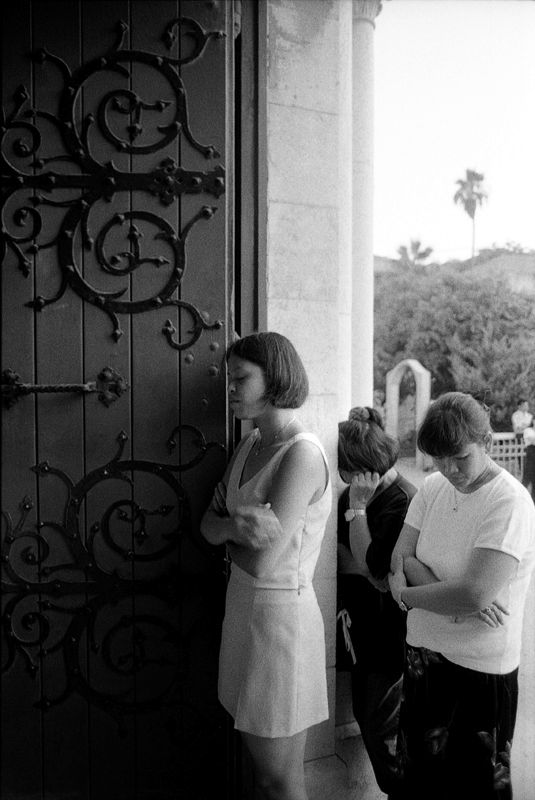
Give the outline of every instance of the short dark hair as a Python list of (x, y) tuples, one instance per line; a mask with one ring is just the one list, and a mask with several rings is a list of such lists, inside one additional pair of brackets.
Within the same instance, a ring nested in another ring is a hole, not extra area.
[(368, 407), (355, 407), (350, 411), (348, 420), (339, 423), (338, 452), (338, 471), (357, 472), (366, 471), (377, 472), (382, 477), (396, 462), (399, 452), (399, 441), (385, 432), (383, 422), (380, 415), (375, 408)]
[(293, 344), (284, 336), (276, 332), (259, 332), (240, 338), (228, 346), (225, 356), (227, 361), (233, 355), (256, 364), (264, 371), (266, 382), (266, 400), (270, 401), (275, 408), (300, 408), (308, 397), (309, 387), (308, 379), (304, 366)]
[(469, 443), (482, 443), (491, 431), (489, 409), (469, 394), (455, 391), (443, 394), (431, 404), (418, 431), (417, 440), (418, 448), (423, 452), (434, 457), (448, 457), (456, 454)]

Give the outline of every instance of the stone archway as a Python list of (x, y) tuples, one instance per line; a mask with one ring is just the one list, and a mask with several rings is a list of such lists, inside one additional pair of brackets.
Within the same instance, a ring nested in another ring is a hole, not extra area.
[[(416, 429), (420, 425), (430, 403), (431, 385), (431, 374), (417, 359), (404, 359), (386, 374), (386, 431), (394, 436), (398, 437), (399, 407), (399, 390), (401, 381), (407, 370), (411, 371), (414, 377), (416, 388)], [(416, 448), (415, 456), (417, 468), (424, 469), (425, 464), (425, 456)]]

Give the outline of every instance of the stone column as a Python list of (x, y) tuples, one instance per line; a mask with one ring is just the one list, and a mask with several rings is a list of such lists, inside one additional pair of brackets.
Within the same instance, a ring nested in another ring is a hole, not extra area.
[[(330, 719), (314, 727), (308, 734), (305, 760), (334, 755), (335, 738), (336, 628), (336, 514), (337, 424), (339, 420), (339, 282), (342, 269), (347, 276), (345, 299), (351, 296), (351, 214), (347, 212), (345, 193), (351, 193), (351, 95), (348, 87), (351, 77), (352, 0), (260, 0), (258, 4), (260, 33), (258, 37), (264, 48), (259, 58), (260, 119), (258, 125), (262, 144), (258, 191), (265, 207), (258, 226), (265, 241), (265, 273), (263, 293), (258, 302), (266, 308), (262, 326), (287, 335), (300, 353), (310, 381), (310, 394), (299, 414), (308, 430), (316, 431), (326, 448), (333, 477), (333, 506), (313, 582), (325, 624)], [(343, 341), (348, 343), (344, 366), (347, 375), (351, 369), (349, 333)], [(351, 312), (349, 299), (345, 316), (350, 322)]]
[(375, 20), (381, 9), (381, 0), (353, 0), (353, 89), (352, 96), (353, 112), (352, 151), (353, 155), (352, 250), (353, 277), (352, 282), (352, 390), (351, 405), (373, 405), (373, 301), (374, 285), (373, 262), (373, 160), (374, 74), (374, 38)]
[(338, 393), (339, 408), (337, 414), (337, 420), (345, 419), (352, 404), (352, 285), (353, 281), (352, 236), (352, 213), (353, 191), (352, 156), (352, 76), (353, 72), (352, 31), (353, 0), (338, 0), (339, 65), (338, 94), (338, 183), (339, 191), (338, 214), (338, 242), (339, 256), (338, 279), (338, 307), (339, 339), (337, 359)]

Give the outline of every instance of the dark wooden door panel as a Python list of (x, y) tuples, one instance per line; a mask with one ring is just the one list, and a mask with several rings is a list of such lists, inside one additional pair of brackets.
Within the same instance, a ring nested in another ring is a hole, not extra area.
[[(13, 369), (20, 377), (4, 374), (3, 498), (2, 797), (92, 800), (197, 800), (222, 795), (229, 768), (230, 742), (216, 694), (217, 660), (225, 583), (225, 562), (199, 537), (198, 522), (226, 460), (227, 427), (224, 371), (220, 363), (231, 330), (229, 288), (231, 198), (225, 187), (232, 88), (232, 3), (176, 2), (35, 2), (24, 0), (3, 6), (3, 171), (2, 370)], [(49, 388), (18, 394), (13, 380)]]

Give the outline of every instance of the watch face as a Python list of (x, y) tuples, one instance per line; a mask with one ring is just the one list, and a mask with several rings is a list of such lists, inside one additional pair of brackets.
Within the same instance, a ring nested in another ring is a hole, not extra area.
[(348, 522), (355, 518), (356, 515), (354, 509), (347, 509), (344, 515), (346, 521)]

